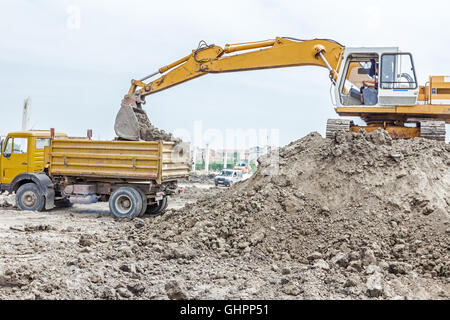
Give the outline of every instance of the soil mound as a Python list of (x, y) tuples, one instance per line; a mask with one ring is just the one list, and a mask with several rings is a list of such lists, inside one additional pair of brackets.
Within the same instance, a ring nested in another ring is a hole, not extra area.
[(392, 140), (385, 131), (379, 130), (369, 134), (364, 131), (357, 133), (336, 133), (334, 140), (324, 139), (317, 133), (313, 133), (279, 150), (279, 161), (274, 168), (273, 154), (260, 159), (259, 169), (253, 177), (212, 198), (206, 196), (197, 202), (163, 217), (157, 232), (143, 228), (142, 233), (180, 244), (177, 250), (204, 250), (223, 258), (245, 256), (255, 261), (293, 261), (342, 274), (355, 273), (367, 282), (368, 294), (375, 297), (382, 294), (380, 287), (383, 274), (402, 275), (411, 273), (444, 279), (450, 277), (450, 265), (448, 256), (450, 225), (450, 145), (420, 138), (407, 140)]
[(147, 141), (157, 141), (161, 140), (165, 141), (174, 142), (177, 144), (182, 142), (181, 139), (175, 138), (172, 133), (167, 133), (167, 132), (156, 127), (151, 123), (146, 115), (136, 113), (140, 127), (140, 136), (142, 140)]

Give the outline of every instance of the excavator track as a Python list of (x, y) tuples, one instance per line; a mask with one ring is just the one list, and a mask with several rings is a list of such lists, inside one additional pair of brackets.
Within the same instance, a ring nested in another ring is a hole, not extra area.
[(328, 119), (326, 129), (326, 138), (329, 139), (333, 139), (335, 135), (336, 132), (341, 131), (349, 132), (350, 131), (350, 127), (354, 124), (352, 120), (340, 119)]
[(420, 137), (426, 138), (427, 139), (441, 141), (445, 141), (446, 131), (445, 122), (443, 121), (421, 121), (420, 124)]

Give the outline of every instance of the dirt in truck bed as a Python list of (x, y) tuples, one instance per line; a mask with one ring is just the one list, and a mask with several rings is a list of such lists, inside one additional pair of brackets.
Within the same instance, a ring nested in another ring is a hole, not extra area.
[(147, 116), (139, 113), (135, 113), (138, 118), (138, 123), (139, 121), (141, 139), (145, 141), (158, 141), (160, 140), (173, 142), (181, 144), (182, 140), (173, 136), (173, 134), (165, 132), (165, 131), (158, 128), (152, 125)]
[(108, 212), (108, 205), (81, 206), (41, 213), (15, 211), (12, 196), (0, 195), (0, 299), (69, 299), (212, 299), (450, 299), (450, 285), (449, 239), (450, 231), (450, 144), (420, 139), (393, 140), (382, 130), (371, 133), (338, 133), (331, 141), (314, 132), (280, 149), (278, 166), (273, 166), (273, 157), (263, 157), (255, 175), (229, 189), (191, 183), (186, 194), (172, 202), (172, 208), (162, 217), (115, 221)]

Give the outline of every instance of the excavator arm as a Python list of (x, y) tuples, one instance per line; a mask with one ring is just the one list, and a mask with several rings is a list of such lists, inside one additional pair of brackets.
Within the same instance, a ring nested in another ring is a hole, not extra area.
[[(330, 72), (330, 78), (333, 82), (337, 79), (345, 47), (335, 41), (318, 39), (312, 40), (301, 40), (290, 38), (279, 38), (262, 41), (227, 45), (223, 48), (215, 45), (208, 45), (202, 41), (197, 49), (192, 51), (190, 55), (161, 68), (154, 73), (140, 80), (133, 80), (128, 93), (122, 102), (122, 106), (116, 119), (115, 130), (118, 137), (127, 140), (137, 140), (141, 138), (140, 130), (150, 124), (146, 114), (142, 107), (147, 96), (210, 73), (220, 73), (264, 69), (300, 66), (317, 66), (327, 68)], [(147, 82), (151, 77), (161, 74), (157, 79)]]

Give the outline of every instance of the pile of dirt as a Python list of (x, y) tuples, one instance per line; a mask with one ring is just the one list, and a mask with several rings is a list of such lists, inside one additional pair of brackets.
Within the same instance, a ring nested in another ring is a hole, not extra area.
[(189, 181), (193, 183), (201, 183), (214, 184), (214, 178), (216, 177), (217, 173), (213, 173), (195, 172), (191, 172), (189, 177)]
[[(278, 165), (270, 155), (260, 159), (260, 168), (253, 177), (214, 197), (207, 196), (178, 211), (170, 212), (159, 221), (157, 231), (151, 224), (139, 229), (138, 237), (158, 239), (176, 256), (189, 257), (192, 252), (199, 251), (224, 259), (243, 257), (252, 261), (282, 261), (324, 270), (331, 276), (329, 282), (341, 283), (338, 290), (350, 290), (355, 287), (367, 297), (393, 297), (389, 290), (396, 284), (395, 277), (407, 277), (408, 281), (418, 278), (431, 278), (447, 286), (450, 275), (450, 261), (448, 256), (450, 225), (450, 145), (420, 138), (408, 140), (392, 140), (385, 131), (379, 130), (369, 134), (364, 131), (357, 133), (337, 133), (334, 140), (324, 139), (317, 133), (313, 133), (280, 149)], [(302, 285), (292, 284), (291, 289), (295, 291)]]
[(173, 134), (165, 132), (165, 131), (153, 126), (146, 115), (138, 113), (136, 113), (140, 127), (140, 135), (142, 140), (147, 141), (158, 141), (160, 140), (174, 142), (177, 144), (182, 142), (182, 140), (173, 136)]
[(225, 191), (225, 188), (220, 188), (210, 187), (210, 185), (200, 184), (198, 187), (197, 185), (192, 183), (188, 186), (184, 186), (183, 188), (183, 192), (172, 198), (176, 198), (187, 201), (190, 200), (196, 200), (200, 198), (204, 198), (205, 194), (206, 194), (210, 197), (215, 197), (221, 193)]

